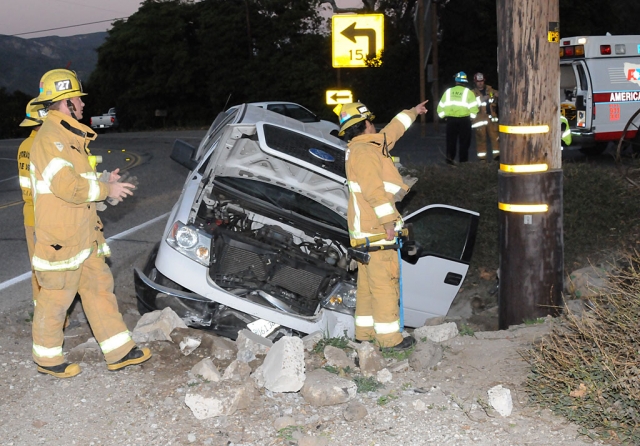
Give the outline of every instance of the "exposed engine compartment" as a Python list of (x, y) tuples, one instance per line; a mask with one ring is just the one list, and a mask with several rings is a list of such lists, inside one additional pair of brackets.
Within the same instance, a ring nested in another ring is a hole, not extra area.
[(311, 237), (299, 231), (290, 231), (273, 221), (256, 215), (231, 201), (221, 201), (206, 199), (201, 204), (195, 224), (212, 235), (209, 275), (217, 285), (239, 296), (289, 313), (311, 316), (317, 312), (321, 301), (339, 281), (355, 281), (355, 272), (349, 270), (347, 251), (340, 243), (317, 236)]

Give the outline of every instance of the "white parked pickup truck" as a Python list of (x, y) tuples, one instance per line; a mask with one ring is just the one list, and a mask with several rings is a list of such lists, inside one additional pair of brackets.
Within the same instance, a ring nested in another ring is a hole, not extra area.
[(99, 130), (113, 129), (118, 127), (118, 121), (116, 117), (116, 108), (110, 108), (108, 112), (101, 116), (94, 116), (90, 118), (90, 126), (92, 129)]

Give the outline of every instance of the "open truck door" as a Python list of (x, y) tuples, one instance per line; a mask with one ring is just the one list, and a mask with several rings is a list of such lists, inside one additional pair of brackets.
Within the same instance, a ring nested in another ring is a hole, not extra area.
[(446, 315), (463, 282), (468, 270), (478, 227), (479, 213), (455, 207), (443, 205), (429, 205), (411, 214), (403, 220), (412, 227), (411, 239), (415, 241), (417, 250), (414, 255), (402, 254), (402, 284), (404, 315), (405, 326), (420, 327), (429, 318)]

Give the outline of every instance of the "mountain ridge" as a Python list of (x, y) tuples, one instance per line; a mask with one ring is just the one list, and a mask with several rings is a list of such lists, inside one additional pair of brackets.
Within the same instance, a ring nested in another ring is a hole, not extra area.
[(52, 36), (28, 39), (12, 36), (0, 35), (0, 60), (8, 61), (0, 72), (0, 87), (4, 87), (9, 93), (19, 90), (28, 95), (34, 97), (38, 95), (39, 83), (41, 77), (46, 71), (57, 68), (67, 68), (75, 71), (81, 80), (87, 81), (98, 61), (97, 48), (102, 45), (108, 36), (108, 32), (99, 32), (65, 37)]

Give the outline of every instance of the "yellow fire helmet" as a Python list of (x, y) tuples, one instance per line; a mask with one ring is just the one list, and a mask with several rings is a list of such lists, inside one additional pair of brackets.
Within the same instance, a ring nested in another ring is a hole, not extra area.
[(82, 86), (75, 72), (67, 69), (55, 69), (47, 72), (43, 75), (40, 81), (39, 94), (37, 98), (37, 103), (48, 105), (61, 100), (87, 95), (82, 90)]
[(36, 104), (37, 97), (27, 103), (26, 110), (26, 116), (23, 121), (18, 125), (21, 127), (34, 127), (42, 125), (47, 115), (47, 111), (43, 104)]
[(333, 110), (336, 115), (338, 115), (340, 127), (339, 136), (343, 136), (346, 129), (366, 119), (372, 121), (375, 117), (368, 109), (365, 105), (359, 102), (354, 103), (338, 104)]

